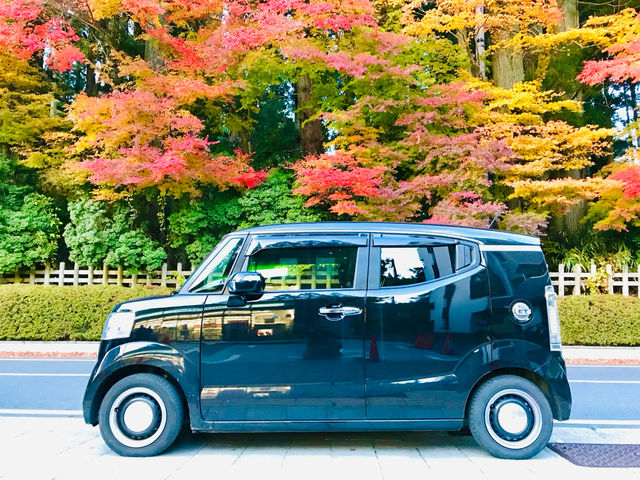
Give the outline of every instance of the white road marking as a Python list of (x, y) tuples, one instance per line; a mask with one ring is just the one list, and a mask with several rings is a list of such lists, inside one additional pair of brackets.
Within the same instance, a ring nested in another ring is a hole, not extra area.
[(30, 409), (0, 409), (0, 415), (7, 415), (9, 414), (14, 415), (18, 414), (27, 415), (82, 415), (82, 410), (48, 410)]
[(24, 376), (53, 377), (89, 377), (91, 374), (77, 373), (0, 373), (0, 376)]
[(640, 419), (636, 420), (603, 420), (581, 419), (569, 419), (571, 420), (559, 421), (554, 421), (554, 427), (558, 427), (576, 425), (583, 425), (604, 426), (608, 425), (625, 426), (631, 426), (640, 427)]
[(612, 384), (640, 384), (640, 380), (569, 380), (569, 383), (591, 383)]

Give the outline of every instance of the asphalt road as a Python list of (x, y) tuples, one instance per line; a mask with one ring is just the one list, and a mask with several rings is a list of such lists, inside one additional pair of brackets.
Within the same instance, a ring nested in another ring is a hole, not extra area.
[[(0, 359), (0, 415), (33, 414), (55, 415), (66, 414), (79, 415), (85, 386), (94, 363), (92, 359)], [(569, 366), (568, 371), (573, 397), (573, 406), (570, 422), (578, 424), (607, 424), (640, 425), (640, 374), (640, 366), (602, 366)]]

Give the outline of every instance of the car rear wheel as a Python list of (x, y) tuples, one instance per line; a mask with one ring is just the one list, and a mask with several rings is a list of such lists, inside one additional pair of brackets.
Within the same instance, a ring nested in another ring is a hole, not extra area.
[(477, 443), (496, 457), (512, 459), (527, 459), (539, 453), (546, 445), (551, 435), (553, 426), (553, 415), (548, 401), (544, 393), (531, 381), (512, 375), (503, 375), (489, 380), (480, 386), (471, 399), (468, 417), (470, 430)]
[(181, 398), (175, 387), (165, 378), (153, 374), (141, 373), (126, 377), (112, 386), (104, 397), (99, 410), (99, 424), (102, 437), (109, 447), (118, 454), (125, 456), (151, 456), (161, 453), (174, 442), (181, 429), (184, 412)]

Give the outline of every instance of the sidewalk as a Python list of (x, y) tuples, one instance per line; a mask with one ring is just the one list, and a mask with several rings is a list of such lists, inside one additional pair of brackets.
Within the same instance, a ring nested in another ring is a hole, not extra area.
[[(218, 478), (228, 480), (240, 479), (325, 480), (417, 480), (446, 478), (538, 480), (542, 478), (595, 478), (640, 479), (640, 468), (590, 468), (576, 466), (547, 448), (531, 460), (511, 461), (494, 458), (481, 449), (471, 437), (450, 435), (444, 432), (327, 433), (243, 434), (192, 434), (185, 431), (167, 452), (157, 457), (145, 458), (123, 458), (112, 453), (99, 436), (98, 429), (84, 424), (81, 419), (8, 417), (0, 417), (0, 449), (4, 455), (0, 466), (0, 479), (79, 479), (171, 479)], [(556, 426), (551, 441), (557, 443), (578, 442), (601, 443), (637, 443), (640, 429), (571, 428)]]
[[(0, 357), (11, 358), (96, 358), (100, 342), (68, 342), (64, 341), (54, 342), (44, 342), (34, 341), (30, 342), (14, 341), (0, 341)], [(563, 346), (563, 356), (567, 364), (572, 365), (588, 364), (595, 365), (640, 365), (640, 347), (603, 347)]]

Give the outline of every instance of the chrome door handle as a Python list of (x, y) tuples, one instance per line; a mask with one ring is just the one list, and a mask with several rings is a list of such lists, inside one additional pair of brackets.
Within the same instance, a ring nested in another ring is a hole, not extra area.
[(350, 307), (348, 306), (344, 307), (338, 306), (340, 307), (321, 307), (319, 310), (319, 314), (324, 317), (328, 320), (333, 321), (337, 321), (342, 320), (346, 316), (350, 316), (357, 315), (362, 313), (362, 309), (355, 307)]

